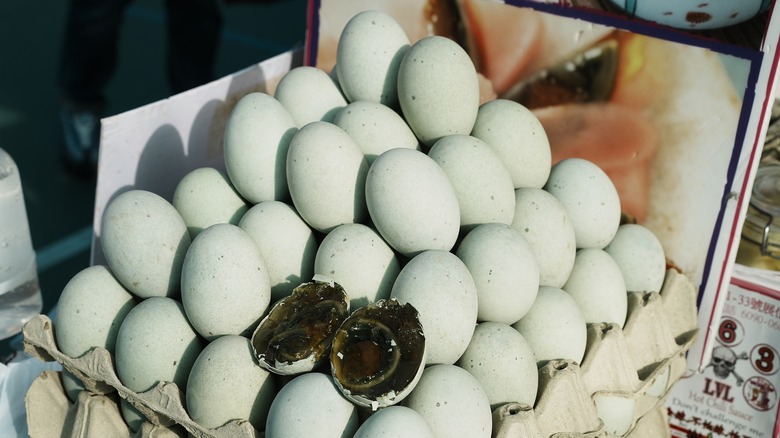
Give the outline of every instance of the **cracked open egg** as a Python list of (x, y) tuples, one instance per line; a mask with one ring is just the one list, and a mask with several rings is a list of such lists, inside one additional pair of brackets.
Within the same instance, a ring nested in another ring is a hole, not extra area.
[(331, 372), (336, 384), (347, 399), (362, 407), (369, 407), (373, 410), (393, 405), (404, 399), (412, 390), (420, 379), (425, 365), (426, 341), (417, 310), (410, 303), (402, 304), (393, 298), (372, 303), (353, 312), (338, 329), (334, 337), (330, 354)]
[(252, 347), (261, 367), (278, 375), (292, 375), (311, 371), (327, 356), (336, 331), (349, 316), (349, 307), (347, 294), (339, 284), (323, 276), (316, 276), (313, 280), (295, 287), (291, 294), (275, 303), (268, 314), (260, 323), (252, 335)]

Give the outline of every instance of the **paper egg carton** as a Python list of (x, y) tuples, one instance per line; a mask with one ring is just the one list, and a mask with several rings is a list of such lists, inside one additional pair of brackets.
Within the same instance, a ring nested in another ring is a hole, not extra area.
[[(85, 385), (86, 391), (81, 391), (75, 403), (71, 403), (66, 395), (58, 372), (45, 372), (33, 382), (26, 396), (27, 419), (31, 438), (55, 436), (60, 437), (124, 436), (145, 437), (169, 437), (190, 435), (197, 438), (218, 437), (262, 437), (246, 420), (234, 420), (216, 429), (206, 429), (191, 419), (185, 410), (183, 394), (176, 384), (171, 382), (160, 382), (150, 390), (140, 393), (131, 390), (121, 383), (115, 371), (114, 357), (104, 348), (95, 348), (78, 358), (69, 357), (60, 351), (56, 345), (53, 322), (45, 315), (38, 315), (26, 324), (23, 330), (25, 352), (44, 361), (56, 361)], [(122, 417), (119, 406), (119, 398), (124, 399), (145, 415), (148, 420), (136, 433), (132, 433)]]
[(669, 436), (668, 425), (665, 415), (665, 398), (672, 386), (680, 379), (687, 369), (685, 354), (692, 344), (698, 332), (696, 313), (696, 290), (688, 278), (673, 269), (668, 269), (662, 291), (650, 293), (629, 293), (629, 303), (626, 323), (622, 329), (616, 324), (589, 324), (586, 352), (581, 365), (569, 360), (552, 360), (539, 369), (539, 390), (535, 406), (511, 403), (498, 408), (493, 413), (495, 438), (572, 438), (613, 437), (650, 438)]
[[(616, 324), (591, 324), (588, 328), (588, 342), (582, 365), (570, 360), (552, 360), (539, 370), (539, 389), (535, 407), (517, 403), (505, 404), (494, 411), (493, 438), (575, 438), (608, 437), (655, 438), (668, 435), (665, 405), (666, 394), (687, 369), (685, 354), (697, 336), (696, 290), (688, 278), (673, 269), (668, 269), (662, 291), (650, 293), (630, 293), (627, 320), (622, 329)], [(104, 436), (165, 437), (186, 434), (196, 437), (262, 437), (248, 422), (236, 420), (216, 429), (206, 429), (194, 422), (185, 411), (181, 390), (172, 382), (162, 382), (143, 394), (132, 391), (121, 383), (115, 372), (114, 359), (106, 349), (96, 348), (76, 359), (60, 352), (56, 344), (53, 323), (46, 315), (38, 315), (23, 328), (26, 353), (45, 361), (56, 361), (86, 385), (76, 402), (72, 404), (64, 393), (58, 372), (45, 372), (32, 384), (26, 399), (30, 437), (65, 436), (75, 437)], [(149, 420), (135, 434), (129, 430), (122, 418), (118, 401), (124, 399), (146, 415)]]

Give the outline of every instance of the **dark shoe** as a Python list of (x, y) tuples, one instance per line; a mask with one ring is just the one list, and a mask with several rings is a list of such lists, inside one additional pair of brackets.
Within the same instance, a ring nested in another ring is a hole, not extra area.
[(66, 167), (71, 171), (81, 176), (94, 176), (97, 171), (98, 157), (100, 138), (100, 114), (96, 111), (88, 110), (74, 111), (67, 109), (62, 109), (61, 114), (64, 136), (64, 146), (63, 157)]

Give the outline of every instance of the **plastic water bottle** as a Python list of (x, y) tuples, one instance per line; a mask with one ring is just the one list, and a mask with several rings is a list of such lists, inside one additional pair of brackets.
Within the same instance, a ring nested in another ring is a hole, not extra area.
[(38, 280), (36, 258), (32, 243), (19, 173), (16, 164), (8, 153), (0, 147), (0, 341), (19, 333), (23, 325), (42, 310), (42, 297)]

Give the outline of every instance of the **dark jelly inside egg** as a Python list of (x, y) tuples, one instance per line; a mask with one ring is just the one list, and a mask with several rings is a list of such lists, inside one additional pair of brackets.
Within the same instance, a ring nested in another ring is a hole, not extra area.
[(425, 363), (425, 338), (417, 310), (410, 304), (402, 304), (393, 299), (378, 301), (357, 310), (345, 320), (334, 336), (330, 358), (332, 375), (345, 396), (361, 406), (376, 408), (395, 404), (408, 394), (416, 383)]
[(296, 287), (289, 296), (282, 299), (273, 306), (268, 315), (261, 322), (252, 336), (252, 345), (259, 363), (262, 367), (279, 374), (294, 374), (309, 371), (322, 359), (326, 356), (335, 332), (349, 314), (347, 294), (339, 284), (332, 282), (315, 280)]

